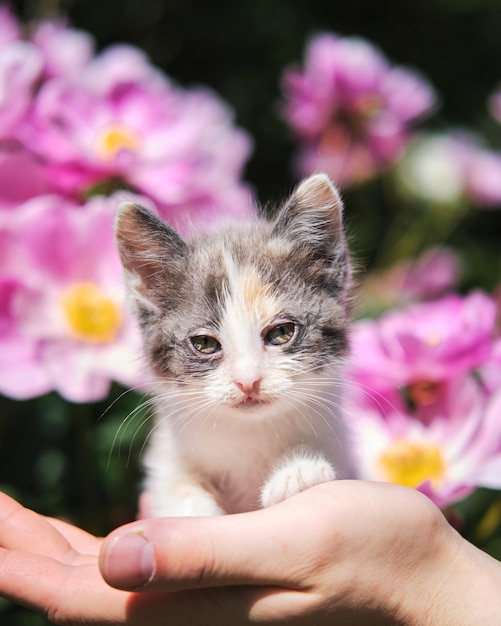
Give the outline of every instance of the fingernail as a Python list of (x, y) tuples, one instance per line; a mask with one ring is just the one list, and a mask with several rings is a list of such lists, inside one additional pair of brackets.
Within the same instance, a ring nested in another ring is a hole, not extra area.
[(105, 547), (101, 559), (101, 568), (103, 576), (107, 582), (116, 587), (130, 589), (143, 586), (153, 579), (155, 571), (155, 559), (153, 546), (142, 533), (132, 533), (114, 538), (109, 547)]

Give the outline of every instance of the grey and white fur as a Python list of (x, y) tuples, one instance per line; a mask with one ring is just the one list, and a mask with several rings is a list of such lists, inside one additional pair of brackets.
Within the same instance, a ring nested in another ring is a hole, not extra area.
[(156, 413), (145, 456), (145, 487), (150, 516), (213, 515), (246, 511), (275, 504), (315, 484), (350, 475), (350, 455), (340, 409), (342, 384), (340, 370), (348, 345), (347, 335), (350, 316), (351, 267), (342, 221), (342, 201), (326, 175), (318, 174), (301, 183), (271, 222), (259, 217), (186, 240), (154, 214), (137, 205), (126, 202), (120, 206), (116, 223), (116, 236), (132, 303), (143, 333), (145, 353), (154, 378)]

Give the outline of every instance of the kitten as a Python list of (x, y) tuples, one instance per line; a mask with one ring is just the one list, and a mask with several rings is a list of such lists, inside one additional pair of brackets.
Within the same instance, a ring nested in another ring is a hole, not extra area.
[(350, 473), (350, 461), (340, 414), (340, 392), (339, 367), (347, 350), (351, 273), (349, 256), (342, 225), (342, 201), (326, 175), (314, 175), (299, 185), (272, 223), (256, 216), (254, 221), (229, 225), (218, 232), (202, 234), (186, 242), (171, 227), (142, 207), (127, 202), (120, 206), (116, 226), (116, 237), (133, 304), (142, 329), (146, 354), (156, 381), (156, 423), (151, 432), (145, 459), (146, 477), (145, 488), (149, 496), (151, 516), (206, 515), (240, 512), (272, 505), (309, 487)]

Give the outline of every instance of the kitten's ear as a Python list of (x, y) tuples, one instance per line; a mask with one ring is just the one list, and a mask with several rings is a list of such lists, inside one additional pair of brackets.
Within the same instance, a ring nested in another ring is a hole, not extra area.
[(130, 202), (119, 204), (115, 225), (115, 234), (121, 261), (126, 273), (129, 290), (138, 303), (150, 309), (157, 309), (166, 297), (166, 289), (182, 276), (188, 252), (188, 246), (173, 229), (153, 213), (141, 206)]
[(342, 220), (343, 204), (339, 194), (327, 175), (323, 174), (316, 174), (305, 180), (298, 186), (280, 212), (272, 232), (272, 236), (285, 238), (306, 249), (310, 249), (315, 256), (329, 256), (334, 244), (344, 244), (343, 224)]

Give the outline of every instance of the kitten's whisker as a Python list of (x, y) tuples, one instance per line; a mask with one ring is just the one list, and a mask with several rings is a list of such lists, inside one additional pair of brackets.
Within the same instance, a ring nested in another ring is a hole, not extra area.
[[(337, 423), (343, 424), (342, 420), (339, 419), (339, 415), (342, 407), (339, 403), (335, 403), (331, 400), (327, 398), (323, 398), (306, 390), (300, 390), (296, 388), (291, 394), (295, 401), (316, 414), (336, 436), (339, 442), (339, 438), (333, 425), (329, 420), (328, 417), (334, 418)], [(330, 411), (329, 407), (335, 409)], [(311, 425), (309, 418), (308, 422), (311, 427)], [(329, 414), (326, 415), (326, 410)], [(316, 431), (314, 436), (317, 436)], [(303, 417), (306, 418), (305, 414)]]
[(118, 440), (120, 438), (118, 449), (119, 456), (120, 454), (123, 436), (124, 437), (126, 428), (131, 421), (133, 421), (140, 412), (150, 405), (153, 400), (149, 399), (140, 403), (140, 404), (131, 411), (129, 413), (122, 421), (116, 432), (111, 445), (107, 463), (107, 469), (109, 469), (110, 464), (112, 455)]
[[(387, 397), (373, 388), (362, 383), (346, 377), (339, 376), (331, 379), (329, 382), (333, 387), (338, 386), (342, 389), (346, 389), (352, 391), (360, 393), (374, 402), (379, 410), (383, 413), (389, 409), (399, 414), (401, 413), (400, 409)], [(326, 388), (326, 382), (324, 378), (309, 378), (307, 379), (301, 378), (301, 383)], [(343, 398), (343, 402), (350, 401), (354, 408), (357, 406), (356, 402), (346, 397), (341, 393), (341, 398)]]
[(142, 387), (147, 385), (144, 383), (142, 383), (126, 389), (116, 398), (111, 402), (101, 414), (96, 421), (99, 421), (104, 418), (111, 409), (121, 400), (130, 393), (135, 392)]
[[(187, 427), (197, 419), (205, 407), (211, 406), (211, 402), (206, 398), (202, 397), (200, 391), (190, 391), (189, 394), (185, 394), (177, 398), (177, 403), (174, 405), (170, 404), (165, 416), (159, 419), (146, 438), (149, 439), (153, 433), (161, 424), (164, 420), (171, 419), (173, 424), (180, 423), (182, 428), (175, 430), (178, 438)], [(194, 403), (193, 398), (199, 398)]]
[[(152, 415), (147, 415), (141, 422), (135, 431), (130, 443), (129, 448), (129, 452), (127, 460), (127, 466), (129, 464), (136, 439), (138, 435), (142, 430), (147, 423), (152, 419)], [(143, 450), (144, 442), (140, 450), (140, 457)]]
[[(128, 416), (121, 423), (113, 440), (108, 461), (108, 467), (111, 460), (111, 455), (118, 439), (124, 436), (127, 424), (133, 420), (144, 411), (148, 410), (158, 404), (159, 399), (170, 401), (170, 410), (177, 412), (183, 408), (186, 403), (185, 398), (178, 395), (174, 392), (165, 392), (161, 395), (156, 397), (151, 397), (142, 402), (130, 412)], [(147, 415), (141, 422), (136, 429), (129, 446), (129, 451), (128, 460), (130, 460), (134, 443), (139, 433), (143, 427), (153, 416)], [(142, 443), (141, 454), (144, 450), (146, 441)], [(148, 434), (146, 440), (148, 439), (152, 431)], [(155, 430), (157, 426), (154, 426), (152, 430)]]
[(118, 437), (122, 432), (125, 428), (128, 422), (134, 418), (144, 405), (145, 403), (143, 400), (140, 404), (130, 411), (127, 415), (121, 422), (118, 428), (112, 443), (112, 450), (116, 442)]

